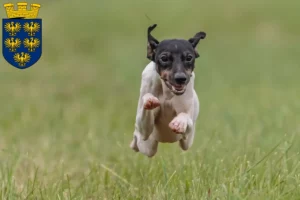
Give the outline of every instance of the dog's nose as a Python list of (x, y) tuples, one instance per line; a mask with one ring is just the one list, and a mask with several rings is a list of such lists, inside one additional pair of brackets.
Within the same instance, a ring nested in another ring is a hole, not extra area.
[(185, 83), (187, 79), (185, 74), (183, 73), (176, 73), (174, 77), (175, 80), (177, 84), (184, 84)]

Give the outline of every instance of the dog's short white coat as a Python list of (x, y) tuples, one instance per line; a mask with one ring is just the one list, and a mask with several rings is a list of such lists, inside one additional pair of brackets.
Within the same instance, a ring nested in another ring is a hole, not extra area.
[[(159, 142), (164, 143), (173, 143), (179, 141), (179, 146), (184, 150), (188, 150), (193, 143), (195, 131), (195, 125), (200, 109), (200, 103), (197, 94), (194, 89), (195, 72), (192, 72), (192, 77), (187, 85), (186, 90), (182, 95), (178, 96), (173, 94), (160, 77), (156, 70), (156, 63), (151, 61), (142, 72), (142, 77), (135, 126), (133, 139), (130, 146), (133, 150), (138, 151), (149, 157), (151, 157), (155, 155), (157, 151)], [(152, 109), (145, 109), (144, 107), (149, 101), (153, 102), (158, 101), (160, 105)]]

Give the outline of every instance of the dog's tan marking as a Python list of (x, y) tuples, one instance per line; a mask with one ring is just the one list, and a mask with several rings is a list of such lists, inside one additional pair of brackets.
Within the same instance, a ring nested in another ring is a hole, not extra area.
[(160, 73), (160, 77), (164, 80), (168, 80), (169, 75), (170, 71), (166, 70), (162, 70)]

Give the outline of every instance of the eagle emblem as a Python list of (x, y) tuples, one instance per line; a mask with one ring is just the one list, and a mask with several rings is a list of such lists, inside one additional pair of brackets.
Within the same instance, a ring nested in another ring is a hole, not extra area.
[(15, 38), (11, 37), (12, 38), (7, 38), (4, 43), (6, 48), (8, 48), (10, 52), (16, 52), (17, 48), (20, 48), (21, 44), (22, 44), (20, 39), (19, 38)]
[(38, 32), (39, 32), (40, 28), (40, 24), (36, 22), (31, 21), (30, 23), (26, 22), (23, 27), (25, 32), (27, 32), (29, 36), (35, 36), (35, 33)]
[(9, 36), (16, 36), (16, 33), (20, 32), (21, 28), (22, 28), (20, 23), (16, 23), (13, 21), (6, 23), (4, 27), (5, 31), (9, 33)]
[(36, 38), (31, 37), (30, 39), (28, 38), (25, 39), (23, 43), (25, 48), (27, 48), (29, 52), (34, 52), (36, 48), (38, 48), (40, 44), (40, 40)]
[(19, 64), (20, 67), (24, 67), (26, 63), (28, 63), (30, 61), (31, 57), (28, 53), (20, 52), (22, 53), (16, 53), (14, 56), (14, 61)]

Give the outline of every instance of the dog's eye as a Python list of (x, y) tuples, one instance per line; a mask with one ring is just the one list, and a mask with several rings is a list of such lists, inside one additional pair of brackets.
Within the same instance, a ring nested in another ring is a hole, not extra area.
[(186, 58), (187, 63), (188, 62), (192, 61), (193, 57), (190, 55), (189, 54)]
[(163, 62), (168, 62), (168, 57), (165, 55), (164, 55), (160, 57), (160, 60)]

